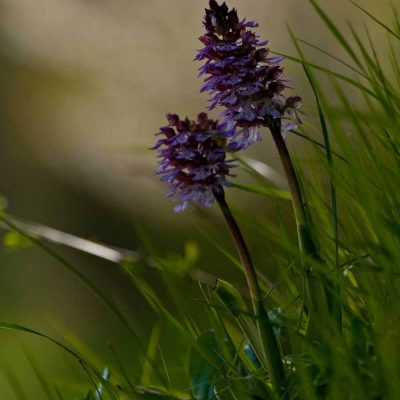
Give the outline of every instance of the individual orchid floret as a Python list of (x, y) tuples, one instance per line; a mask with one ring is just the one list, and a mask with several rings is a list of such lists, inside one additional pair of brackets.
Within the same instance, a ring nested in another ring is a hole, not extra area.
[(200, 113), (196, 121), (187, 119), (181, 120), (176, 114), (167, 114), (169, 124), (161, 128), (158, 134), (162, 136), (153, 149), (158, 150), (159, 164), (160, 168), (156, 172), (162, 176), (161, 180), (169, 184), (171, 192), (167, 196), (181, 203), (174, 208), (178, 212), (185, 210), (189, 202), (192, 201), (200, 205), (210, 207), (215, 201), (214, 192), (221, 190), (223, 186), (229, 186), (227, 179), (233, 166), (233, 160), (227, 160), (227, 152), (235, 149), (234, 139), (237, 135), (235, 129), (225, 124), (208, 118), (207, 113)]
[[(225, 2), (221, 6), (214, 0), (210, 0), (210, 9), (206, 9), (206, 14), (203, 22), (206, 32), (199, 40), (205, 45), (198, 53), (196, 60), (206, 60), (204, 64), (200, 69), (200, 75), (207, 75), (204, 85), (201, 90), (209, 93), (210, 110), (218, 106), (224, 106), (223, 116), (226, 121), (239, 127), (238, 134), (238, 143), (241, 148), (245, 148), (254, 142), (260, 140), (259, 127), (270, 127), (278, 121), (287, 120), (293, 117), (300, 123), (297, 112), (301, 104), (300, 96), (285, 97), (283, 93), (285, 89), (289, 87), (283, 76), (283, 69), (280, 64), (284, 57), (279, 56), (270, 56), (269, 49), (265, 47), (267, 41), (262, 42), (252, 29), (259, 25), (254, 22), (239, 19), (236, 9), (229, 10)], [(295, 128), (293, 122), (283, 126), (283, 130)]]

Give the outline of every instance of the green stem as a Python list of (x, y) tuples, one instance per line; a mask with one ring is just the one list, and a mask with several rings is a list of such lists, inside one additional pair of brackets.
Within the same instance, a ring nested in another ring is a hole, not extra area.
[[(317, 263), (324, 263), (318, 253), (316, 243), (310, 230), (310, 217), (301, 192), (300, 186), (293, 163), (281, 132), (281, 121), (277, 120), (274, 124), (269, 127), (274, 140), (282, 163), (284, 168), (291, 194), (293, 207), (297, 226), (299, 244), (306, 281), (309, 313), (308, 316), (307, 331), (309, 336), (313, 336), (319, 325), (319, 319), (318, 315), (320, 311), (328, 311), (333, 317), (339, 333), (342, 331), (342, 318), (340, 298), (340, 289), (337, 284), (324, 279), (321, 276), (322, 281), (318, 279), (306, 258), (314, 260)], [(334, 217), (334, 229), (335, 237), (337, 237), (337, 221)], [(336, 264), (338, 264), (338, 248), (336, 248)], [(336, 204), (333, 200), (334, 214), (336, 214)], [(334, 187), (332, 187), (332, 198), (335, 199)]]
[(225, 195), (222, 187), (218, 190), (214, 190), (214, 194), (228, 225), (243, 267), (246, 279), (252, 302), (254, 312), (257, 318), (257, 326), (260, 338), (269, 367), (270, 371), (271, 379), (277, 390), (280, 399), (285, 398), (283, 385), (285, 377), (281, 356), (276, 336), (266, 310), (262, 294), (248, 248), (238, 225), (225, 199)]
[(298, 238), (303, 267), (305, 274), (308, 296), (308, 328), (310, 328), (310, 324), (312, 317), (313, 310), (317, 310), (320, 297), (320, 286), (316, 278), (313, 273), (313, 270), (306, 258), (312, 258), (317, 262), (321, 262), (320, 258), (318, 254), (316, 245), (309, 228), (309, 220), (305, 203), (302, 195), (298, 178), (287, 147), (284, 139), (281, 133), (281, 120), (276, 120), (274, 124), (270, 126), (270, 130), (282, 163), (286, 176), (291, 195), (293, 208), (297, 227)]
[(292, 203), (296, 221), (300, 248), (302, 254), (305, 254), (314, 258), (318, 258), (317, 253), (316, 246), (309, 231), (308, 224), (308, 219), (306, 209), (306, 205), (303, 199), (298, 178), (284, 139), (281, 133), (281, 122), (275, 124), (270, 129), (272, 135), (280, 157), (287, 179), (291, 195)]
[[(280, 120), (276, 124), (270, 127), (271, 133), (276, 146), (285, 172), (291, 195), (293, 208), (297, 226), (299, 227), (307, 224), (307, 217), (305, 205), (302, 196), (298, 179), (287, 147), (281, 133), (281, 124)], [(299, 231), (299, 240), (301, 248), (305, 250), (302, 236)]]

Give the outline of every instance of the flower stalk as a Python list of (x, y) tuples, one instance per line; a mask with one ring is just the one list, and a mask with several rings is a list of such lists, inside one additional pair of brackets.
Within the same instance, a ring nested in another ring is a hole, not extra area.
[(226, 201), (223, 187), (219, 189), (214, 189), (214, 195), (218, 203), (229, 228), (242, 264), (251, 298), (254, 313), (255, 313), (258, 332), (263, 349), (269, 366), (271, 379), (276, 388), (280, 398), (284, 398), (284, 385), (285, 375), (277, 339), (274, 332), (273, 327), (269, 318), (267, 312), (257, 277), (248, 248), (238, 225)]
[(316, 275), (312, 265), (310, 265), (310, 259), (317, 263), (323, 263), (318, 253), (316, 243), (310, 231), (310, 222), (305, 202), (302, 195), (298, 178), (286, 144), (281, 132), (281, 122), (278, 118), (274, 124), (270, 124), (269, 128), (274, 141), (284, 169), (291, 195), (293, 208), (296, 222), (299, 246), (305, 276), (308, 316), (306, 331), (307, 335), (312, 339), (316, 336), (316, 331), (318, 328), (318, 314), (324, 310), (332, 311), (336, 316), (340, 332), (341, 318), (341, 314), (337, 307), (337, 301), (335, 301), (335, 289), (330, 282), (324, 281), (320, 281)]
[[(277, 149), (282, 165), (284, 169), (291, 195), (292, 203), (296, 222), (299, 246), (303, 264), (305, 270), (306, 276), (310, 275), (312, 271), (307, 265), (306, 256), (316, 259), (317, 257), (316, 246), (309, 231), (307, 219), (306, 206), (304, 202), (296, 172), (287, 147), (281, 132), (281, 119), (276, 119), (273, 124), (268, 125)], [(310, 290), (311, 296), (311, 303), (315, 306), (315, 299), (313, 299), (312, 290)]]

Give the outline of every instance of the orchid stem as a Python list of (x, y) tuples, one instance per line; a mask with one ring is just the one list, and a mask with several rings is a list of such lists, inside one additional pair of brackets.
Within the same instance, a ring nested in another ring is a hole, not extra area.
[[(315, 242), (310, 231), (310, 225), (305, 202), (302, 195), (298, 178), (286, 144), (281, 132), (281, 120), (275, 120), (275, 123), (270, 126), (270, 130), (282, 163), (286, 176), (291, 195), (293, 208), (296, 222), (299, 245), (306, 282), (306, 287), (308, 299), (308, 314), (307, 331), (311, 336), (315, 333), (309, 330), (313, 330), (312, 323), (312, 316), (314, 311), (318, 312), (318, 299), (324, 301), (320, 296), (324, 296), (320, 289), (320, 284), (317, 280), (312, 267), (307, 259), (312, 259), (319, 263), (321, 262)], [(325, 296), (328, 294), (325, 289)]]
[(252, 302), (254, 312), (257, 318), (257, 327), (260, 338), (269, 367), (271, 379), (277, 390), (280, 399), (285, 398), (283, 385), (285, 377), (282, 361), (277, 339), (274, 332), (273, 327), (267, 313), (262, 294), (248, 248), (238, 225), (226, 201), (223, 187), (218, 190), (214, 190), (214, 195), (219, 205), (230, 230), (233, 239), (243, 267), (246, 279)]

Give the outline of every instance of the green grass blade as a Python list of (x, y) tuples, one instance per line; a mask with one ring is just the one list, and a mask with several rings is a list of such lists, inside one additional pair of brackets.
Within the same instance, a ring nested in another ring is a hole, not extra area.
[(51, 342), (59, 347), (74, 357), (74, 358), (79, 361), (83, 361), (82, 360), (81, 356), (74, 351), (55, 339), (52, 338), (44, 334), (34, 330), (15, 323), (3, 321), (1, 321), (0, 324), (0, 329), (2, 329), (22, 332), (24, 333), (28, 333), (45, 339)]
[[(300, 131), (302, 132), (296, 131), (290, 131), (289, 134), (293, 134), (302, 138), (309, 142), (315, 146), (324, 150), (326, 150), (326, 146), (318, 141), (310, 137), (304, 133), (304, 131), (303, 127), (299, 127)], [(336, 152), (332, 150), (331, 149), (331, 154), (347, 164), (348, 162), (343, 156)]]
[[(355, 2), (356, 1), (350, 0), (353, 5), (355, 6), (364, 13), (375, 22), (382, 27), (388, 32), (392, 35), (397, 39), (400, 40), (400, 35), (393, 31), (389, 26), (378, 19), (372, 14)], [(314, 0), (310, 0), (308, 1), (312, 1)]]
[[(153, 364), (157, 364), (156, 363), (157, 350), (161, 334), (161, 322), (155, 323), (151, 332), (147, 348), (147, 359), (142, 368), (142, 372), (140, 382), (140, 386), (147, 386), (151, 384), (151, 380), (152, 364), (148, 361), (152, 361)], [(166, 389), (169, 390), (169, 388), (166, 380)]]
[[(82, 283), (104, 304), (127, 331), (130, 335), (131, 338), (136, 345), (138, 350), (146, 357), (146, 353), (140, 340), (124, 316), (111, 300), (108, 299), (92, 282), (70, 263), (61, 256), (39, 240), (29, 235), (23, 231), (17, 226), (2, 215), (1, 219), (5, 224), (15, 231), (27, 238), (44, 251), (70, 272)], [(154, 364), (155, 373), (159, 375), (159, 371)]]
[[(109, 384), (109, 383), (102, 378), (102, 374), (95, 369), (87, 360), (85, 360), (76, 352), (59, 341), (47, 335), (37, 331), (18, 324), (4, 321), (0, 321), (0, 329), (10, 330), (19, 332), (26, 333), (42, 338), (54, 344), (61, 349), (69, 354), (78, 361), (88, 375), (91, 380), (91, 374), (94, 374), (98, 380), (103, 384), (110, 396), (116, 400), (113, 389)], [(21, 400), (28, 400), (28, 398), (21, 398)]]
[(368, 94), (370, 97), (378, 99), (378, 97), (375, 92), (365, 86), (361, 83), (345, 75), (338, 73), (327, 68), (321, 66), (317, 64), (291, 56), (287, 54), (279, 52), (270, 52), (272, 53), (283, 56), (287, 59), (296, 62), (310, 67), (314, 69), (337, 78), (355, 87), (364, 93)]
[(345, 61), (336, 56), (329, 52), (307, 41), (297, 37), (297, 41), (306, 45), (331, 58), (339, 63), (343, 65), (357, 74), (368, 80), (371, 79), (366, 74), (359, 70), (354, 67)]
[(323, 10), (318, 4), (315, 0), (309, 0), (309, 1), (320, 17), (324, 22), (331, 32), (353, 60), (361, 69), (364, 73), (364, 68), (361, 62), (343, 34), (340, 31), (334, 23)]
[[(329, 187), (330, 187), (332, 226), (334, 244), (335, 262), (335, 268), (339, 267), (339, 247), (338, 222), (336, 189), (332, 175), (334, 166), (332, 157), (330, 139), (328, 131), (327, 124), (323, 109), (322, 109), (320, 97), (323, 96), (320, 88), (310, 69), (303, 64), (303, 66), (306, 76), (314, 94), (321, 128), (325, 146), (326, 158), (329, 168)], [(332, 305), (332, 309), (335, 314), (334, 318), (336, 319), (337, 325), (340, 331), (342, 331), (342, 315), (340, 299), (339, 298), (335, 299), (327, 292), (328, 303), (329, 301)], [(299, 54), (301, 59), (304, 60), (304, 55), (301, 48), (292, 31), (288, 28), (293, 41)], [(333, 295), (339, 297), (340, 295), (339, 287), (336, 287)]]
[(135, 389), (133, 384), (124, 366), (122, 361), (114, 347), (113, 347), (111, 343), (108, 345), (117, 363), (118, 368), (126, 383), (130, 390), (134, 391)]

